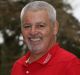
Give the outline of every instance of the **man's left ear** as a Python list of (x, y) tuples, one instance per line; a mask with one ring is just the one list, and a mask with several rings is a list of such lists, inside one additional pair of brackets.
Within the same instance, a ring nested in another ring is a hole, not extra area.
[(59, 27), (59, 24), (57, 20), (55, 21), (53, 27), (54, 25), (53, 29), (54, 27), (53, 31), (53, 34), (56, 35), (57, 35)]

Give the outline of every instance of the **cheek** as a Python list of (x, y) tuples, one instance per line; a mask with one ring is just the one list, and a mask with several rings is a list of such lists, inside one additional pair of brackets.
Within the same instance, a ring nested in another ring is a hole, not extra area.
[(46, 29), (43, 33), (44, 37), (48, 37), (52, 36), (52, 31), (50, 29)]
[(28, 31), (24, 30), (22, 30), (22, 35), (24, 36), (26, 36), (30, 33)]

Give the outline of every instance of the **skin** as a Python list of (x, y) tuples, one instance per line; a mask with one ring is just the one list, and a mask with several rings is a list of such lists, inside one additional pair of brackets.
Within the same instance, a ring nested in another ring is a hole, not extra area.
[(46, 53), (47, 53), (50, 48), (54, 45), (56, 41), (55, 38), (58, 31), (58, 27), (57, 22), (54, 22), (54, 24), (52, 24), (49, 18), (47, 11), (45, 10), (31, 11), (31, 10), (27, 12), (26, 12), (22, 22), (22, 26), (21, 27), (22, 33), (24, 40), (24, 41), (28, 47), (31, 53), (30, 57), (30, 61), (32, 62), (37, 60), (38, 59)]

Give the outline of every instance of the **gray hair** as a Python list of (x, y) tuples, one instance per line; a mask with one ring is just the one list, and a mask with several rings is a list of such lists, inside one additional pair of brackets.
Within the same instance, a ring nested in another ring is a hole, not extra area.
[(50, 4), (44, 1), (35, 1), (31, 2), (24, 6), (24, 7), (21, 12), (20, 19), (21, 17), (21, 21), (22, 21), (26, 12), (30, 10), (32, 11), (39, 10), (47, 10), (49, 17), (52, 23), (54, 23), (56, 20), (56, 11), (54, 7)]

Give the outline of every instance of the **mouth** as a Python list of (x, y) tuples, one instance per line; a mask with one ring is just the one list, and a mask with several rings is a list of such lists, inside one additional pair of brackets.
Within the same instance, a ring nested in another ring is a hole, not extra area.
[(30, 43), (33, 44), (39, 44), (42, 39), (39, 37), (35, 37), (37, 38), (29, 38)]
[(29, 40), (36, 42), (36, 41), (40, 41), (42, 39), (38, 38), (32, 38)]

